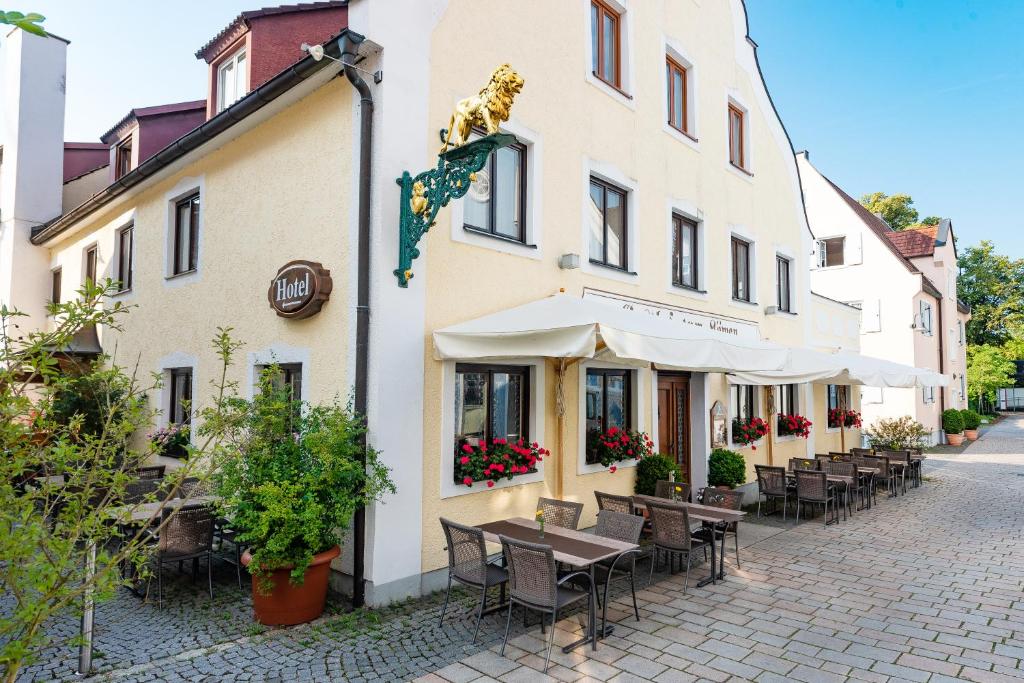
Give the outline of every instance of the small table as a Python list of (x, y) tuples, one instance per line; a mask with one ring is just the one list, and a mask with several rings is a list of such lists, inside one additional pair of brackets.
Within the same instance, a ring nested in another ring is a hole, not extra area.
[[(639, 549), (638, 545), (548, 524), (541, 535), (538, 521), (518, 517), (483, 524), (479, 526), (486, 540), (493, 543), (500, 543), (499, 535), (526, 542), (550, 545), (556, 562), (561, 562), (577, 567), (587, 567), (591, 581), (588, 633), (585, 637), (562, 648), (565, 654), (589, 642), (593, 650), (597, 649), (597, 639), (592, 636), (597, 631), (594, 608), (596, 591), (594, 565), (600, 561), (614, 558), (625, 552)], [(604, 637), (614, 632), (614, 627), (603, 624), (599, 637)]]
[(725, 532), (722, 533), (721, 551), (716, 565), (716, 549), (714, 541), (714, 533), (719, 525), (726, 526), (730, 523), (742, 521), (746, 514), (742, 511), (674, 500), (647, 495), (639, 494), (632, 497), (637, 506), (646, 506), (647, 501), (684, 507), (691, 519), (697, 520), (712, 529), (711, 556), (711, 574), (697, 583), (698, 588), (715, 583), (719, 579), (724, 580)]

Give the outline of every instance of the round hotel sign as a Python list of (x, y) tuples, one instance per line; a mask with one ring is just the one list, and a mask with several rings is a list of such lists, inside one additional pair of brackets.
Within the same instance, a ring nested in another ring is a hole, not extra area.
[(271, 306), (279, 316), (292, 319), (304, 319), (319, 313), (323, 305), (329, 298), (332, 287), (330, 272), (319, 263), (301, 260), (294, 260), (281, 267), (271, 282), (268, 292), (268, 299)]

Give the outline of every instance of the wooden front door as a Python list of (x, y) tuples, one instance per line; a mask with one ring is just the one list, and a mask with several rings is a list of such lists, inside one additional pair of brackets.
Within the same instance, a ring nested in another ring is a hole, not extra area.
[(690, 452), (690, 441), (691, 437), (690, 424), (689, 375), (669, 375), (658, 373), (658, 423), (660, 452), (674, 458), (681, 468), (685, 482), (691, 483)]

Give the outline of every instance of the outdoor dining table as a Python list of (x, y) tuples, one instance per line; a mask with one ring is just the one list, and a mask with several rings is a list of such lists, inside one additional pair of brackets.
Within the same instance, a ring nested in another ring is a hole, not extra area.
[[(714, 533), (720, 525), (725, 526), (733, 522), (739, 522), (747, 515), (743, 511), (672, 500), (648, 495), (639, 494), (632, 497), (636, 507), (644, 507), (647, 501), (663, 504), (670, 504), (685, 507), (690, 518), (710, 527)], [(721, 550), (718, 556), (716, 566), (716, 549), (714, 541), (714, 534), (712, 534), (711, 551), (711, 574), (697, 583), (698, 588), (715, 583), (720, 579), (724, 581), (725, 533), (722, 533)]]
[[(556, 561), (588, 570), (591, 581), (588, 631), (587, 636), (561, 648), (566, 653), (591, 642), (593, 650), (597, 650), (597, 639), (592, 636), (597, 632), (595, 611), (596, 591), (595, 565), (603, 560), (613, 559), (625, 552), (638, 549), (639, 545), (547, 524), (542, 533), (538, 521), (517, 517), (479, 525), (486, 540), (493, 543), (500, 543), (500, 535), (521, 541), (549, 545)], [(615, 627), (603, 624), (598, 638), (612, 635)]]
[[(857, 466), (858, 478), (867, 477), (869, 482), (867, 501), (866, 505), (857, 509), (871, 509), (872, 505), (872, 492), (874, 488), (874, 476), (880, 471), (876, 468), (863, 467)], [(826, 478), (829, 483), (842, 483), (848, 486), (852, 485), (852, 477), (841, 475), (826, 474)], [(791, 480), (795, 479), (795, 473), (791, 470), (786, 472), (787, 479)]]

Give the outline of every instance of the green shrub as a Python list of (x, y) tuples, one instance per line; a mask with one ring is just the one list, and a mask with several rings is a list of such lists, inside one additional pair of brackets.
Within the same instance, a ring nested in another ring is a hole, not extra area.
[(964, 428), (964, 421), (960, 411), (952, 408), (942, 412), (942, 426), (944, 431), (948, 434), (959, 434), (963, 432)]
[(872, 448), (880, 450), (904, 450), (924, 447), (929, 431), (920, 423), (908, 416), (898, 418), (892, 419), (881, 419), (874, 423), (870, 427), (864, 434), (868, 439)]
[(710, 486), (721, 486), (734, 487), (746, 482), (746, 467), (744, 457), (737, 452), (725, 449), (715, 449), (711, 454), (709, 459), (708, 482)]
[(960, 410), (964, 425), (965, 430), (977, 430), (981, 424), (981, 415), (970, 409)]
[(670, 480), (670, 473), (675, 472), (675, 481), (683, 481), (681, 468), (675, 462), (671, 456), (663, 454), (652, 454), (641, 459), (636, 466), (635, 494), (644, 495), (654, 495), (657, 480)]

